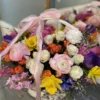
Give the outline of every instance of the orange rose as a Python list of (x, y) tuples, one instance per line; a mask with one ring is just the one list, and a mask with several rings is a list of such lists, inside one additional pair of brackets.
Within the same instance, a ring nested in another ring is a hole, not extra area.
[(21, 66), (17, 66), (15, 69), (15, 73), (18, 74), (23, 72), (24, 70), (25, 69)]
[(9, 62), (10, 60), (9, 53), (4, 56), (4, 61)]
[(46, 70), (43, 72), (42, 79), (43, 79), (47, 77), (50, 77), (52, 75), (50, 70)]
[(62, 46), (61, 45), (57, 45), (52, 43), (53, 44), (49, 44), (49, 46), (48, 46), (51, 54), (53, 54), (61, 52), (62, 48)]
[(21, 58), (23, 59), (18, 62), (20, 65), (24, 65), (26, 63), (26, 59), (25, 58)]
[(15, 74), (15, 69), (13, 68), (10, 69), (11, 74)]

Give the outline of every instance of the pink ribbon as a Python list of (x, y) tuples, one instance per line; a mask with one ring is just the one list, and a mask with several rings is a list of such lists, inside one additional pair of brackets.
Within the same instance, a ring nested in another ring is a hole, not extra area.
[[(25, 31), (36, 32), (38, 45), (38, 55), (37, 55), (35, 67), (36, 67), (35, 70), (34, 75), (36, 86), (36, 94), (37, 92), (36, 100), (40, 100), (41, 91), (40, 90), (40, 73), (38, 72), (39, 70), (39, 66), (38, 66), (40, 62), (40, 60), (42, 48), (43, 39), (42, 38), (42, 32), (44, 24), (43, 22), (45, 22), (43, 21), (50, 18), (54, 19), (58, 19), (62, 16), (61, 15), (60, 11), (59, 11), (55, 9), (51, 9), (47, 11), (46, 11), (39, 16), (38, 17), (36, 16), (31, 16), (27, 18), (26, 18), (20, 22), (19, 27), (21, 27), (21, 28), (17, 35), (14, 39), (7, 47), (4, 51), (0, 53), (0, 61), (2, 60), (4, 56), (8, 53), (11, 48), (18, 40), (23, 34)], [(22, 27), (20, 26), (24, 23), (25, 24), (23, 28), (23, 25)], [(1, 64), (0, 66), (1, 68)]]

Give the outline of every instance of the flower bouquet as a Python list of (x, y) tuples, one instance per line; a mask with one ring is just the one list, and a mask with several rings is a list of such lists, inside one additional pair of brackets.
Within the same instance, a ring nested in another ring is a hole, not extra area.
[[(86, 25), (85, 29), (84, 31), (80, 31), (76, 28), (67, 22), (63, 20), (60, 19), (61, 13), (57, 10), (54, 9), (43, 13), (38, 17), (36, 16), (31, 16), (21, 21), (18, 27), (19, 31), (14, 33), (12, 33), (9, 35), (4, 35), (2, 43), (0, 47), (0, 52), (1, 65), (5, 67), (4, 68), (0, 70), (0, 75), (1, 79), (4, 76), (9, 76), (8, 80), (7, 81), (6, 86), (8, 86), (12, 89), (23, 90), (25, 89), (31, 96), (36, 97), (37, 100), (40, 100), (40, 87), (41, 89), (41, 99), (44, 100), (66, 100), (67, 98), (67, 92), (71, 91), (71, 89), (78, 87), (81, 92), (80, 82), (84, 81), (89, 83), (96, 84), (100, 84), (100, 60), (99, 56), (100, 52), (99, 43), (99, 32), (98, 28), (94, 25)], [(91, 16), (95, 16), (95, 15), (91, 12)], [(37, 91), (37, 96), (36, 94)]]

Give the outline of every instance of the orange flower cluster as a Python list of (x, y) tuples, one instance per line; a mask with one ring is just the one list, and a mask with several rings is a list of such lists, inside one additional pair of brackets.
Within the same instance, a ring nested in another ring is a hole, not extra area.
[(26, 59), (25, 58), (21, 58), (23, 59), (18, 62), (20, 65), (24, 65), (26, 63)]
[(52, 74), (50, 70), (46, 70), (43, 72), (42, 79), (43, 79), (47, 77), (50, 77)]
[(2, 43), (0, 47), (0, 52), (4, 50), (8, 45), (9, 44), (5, 41), (2, 41)]
[(97, 32), (92, 33), (94, 34), (89, 35), (89, 38), (94, 41), (99, 33)]
[(10, 60), (9, 53), (4, 56), (4, 61), (6, 62), (10, 62)]
[(60, 53), (62, 49), (62, 46), (61, 45), (57, 45), (52, 43), (48, 45), (49, 49), (51, 54)]
[(65, 40), (64, 41), (64, 45), (65, 47), (69, 45), (69, 41)]
[(12, 69), (10, 70), (12, 74), (19, 74), (23, 72), (24, 70), (25, 69), (21, 66), (18, 66), (14, 68), (10, 68)]

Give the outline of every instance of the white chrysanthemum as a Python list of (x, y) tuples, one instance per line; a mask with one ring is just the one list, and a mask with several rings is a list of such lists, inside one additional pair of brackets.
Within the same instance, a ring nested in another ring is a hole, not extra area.
[(50, 52), (47, 50), (42, 50), (41, 58), (41, 62), (45, 63), (46, 62), (50, 59)]
[(59, 41), (63, 41), (65, 38), (65, 33), (62, 31), (57, 31), (56, 34), (56, 40)]
[(47, 44), (49, 44), (53, 42), (53, 36), (52, 35), (48, 35), (44, 38), (44, 42)]
[(83, 75), (83, 71), (81, 67), (79, 66), (72, 66), (70, 73), (71, 78), (76, 81), (82, 77)]
[(71, 24), (72, 23), (75, 21), (76, 15), (73, 13), (71, 13), (68, 18), (68, 20)]
[[(30, 73), (33, 74), (34, 74), (35, 70), (35, 60), (34, 59), (30, 59), (26, 64), (26, 68), (28, 68)], [(39, 69), (38, 74), (40, 72), (41, 75), (44, 68), (44, 65), (40, 63), (39, 64), (38, 67), (39, 65)]]
[(56, 20), (54, 19), (49, 19), (51, 20), (47, 20), (46, 23), (47, 25), (51, 25), (52, 26), (56, 29), (60, 30), (62, 28), (62, 24)]
[(81, 32), (77, 30), (69, 30), (66, 34), (66, 38), (69, 42), (73, 44), (80, 43), (82, 39), (83, 36)]
[(84, 56), (80, 54), (76, 54), (73, 58), (74, 63), (77, 64), (83, 63), (84, 59)]
[(74, 55), (78, 53), (78, 48), (75, 46), (71, 44), (67, 46), (67, 50), (69, 55)]

